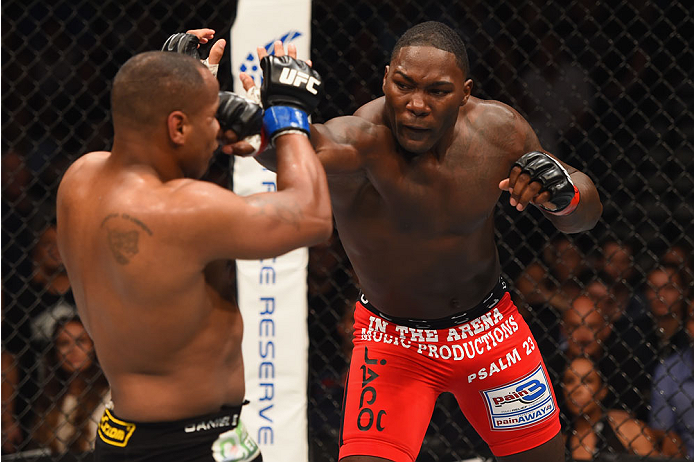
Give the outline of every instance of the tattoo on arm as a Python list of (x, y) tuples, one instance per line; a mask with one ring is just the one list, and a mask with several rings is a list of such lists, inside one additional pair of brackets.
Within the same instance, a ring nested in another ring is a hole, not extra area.
[(127, 265), (133, 257), (139, 253), (139, 241), (140, 233), (143, 231), (150, 236), (153, 234), (150, 228), (140, 220), (130, 215), (123, 213), (113, 213), (106, 216), (100, 226), (105, 229), (107, 233), (107, 242), (118, 264)]
[(249, 203), (255, 207), (257, 216), (266, 216), (275, 218), (281, 222), (291, 225), (294, 229), (299, 229), (300, 225), (299, 224), (303, 217), (303, 214), (298, 206), (294, 204), (279, 204), (274, 200), (270, 200), (265, 197), (261, 196), (248, 199)]

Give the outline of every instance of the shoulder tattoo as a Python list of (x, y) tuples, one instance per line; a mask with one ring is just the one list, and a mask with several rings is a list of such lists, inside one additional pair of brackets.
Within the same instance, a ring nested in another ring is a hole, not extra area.
[(140, 235), (143, 231), (150, 236), (153, 234), (150, 228), (140, 220), (132, 216), (125, 213), (113, 213), (106, 216), (101, 224), (101, 228), (105, 229), (107, 233), (107, 243), (117, 263), (124, 265), (128, 264), (133, 257), (139, 253), (139, 247), (138, 247)]

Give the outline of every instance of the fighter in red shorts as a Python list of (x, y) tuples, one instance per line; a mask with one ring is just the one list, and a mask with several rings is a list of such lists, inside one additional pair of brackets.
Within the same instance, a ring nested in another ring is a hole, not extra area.
[[(383, 96), (365, 104), (354, 114), (311, 126), (311, 141), (327, 173), (336, 227), (364, 294), (380, 315), (357, 304), (357, 336), (350, 372), (340, 457), (343, 462), (383, 460), (412, 461), (416, 456), (438, 392), (452, 390), (466, 414), (500, 459), (516, 461), (563, 461), (563, 444), (556, 418), (557, 410), (540, 356), (526, 326), (499, 284), (501, 269), (495, 241), (494, 210), (503, 190), (510, 191), (510, 203), (520, 212), (532, 203), (562, 232), (573, 233), (593, 228), (603, 209), (591, 179), (544, 151), (530, 125), (519, 113), (503, 103), (473, 97), (466, 49), (459, 35), (442, 23), (428, 22), (412, 27), (396, 43), (383, 79)], [(255, 158), (272, 169), (271, 150)], [(483, 314), (489, 295), (501, 300)], [(280, 60), (285, 51), (278, 41), (273, 59)], [(252, 78), (242, 75), (245, 89), (252, 87)], [(268, 54), (258, 49), (261, 58)]]

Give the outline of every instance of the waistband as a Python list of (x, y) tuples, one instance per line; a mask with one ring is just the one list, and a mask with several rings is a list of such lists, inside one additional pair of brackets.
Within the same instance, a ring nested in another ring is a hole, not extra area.
[(360, 291), (358, 300), (361, 305), (374, 314), (388, 321), (396, 324), (415, 328), (426, 329), (444, 329), (468, 322), (485, 314), (495, 307), (507, 291), (507, 284), (501, 275), (495, 286), (484, 298), (484, 299), (471, 309), (448, 316), (442, 318), (430, 319), (404, 318), (391, 316), (383, 313), (370, 303), (364, 294)]
[(179, 438), (189, 436), (201, 436), (200, 433), (206, 433), (210, 430), (218, 430), (211, 433), (218, 433), (234, 429), (238, 424), (242, 407), (247, 401), (241, 405), (235, 406), (222, 406), (219, 411), (208, 414), (173, 421), (151, 422), (139, 422), (127, 421), (116, 416), (108, 406), (105, 410), (97, 429), (98, 437), (104, 442), (112, 446), (125, 447), (130, 443), (135, 444), (142, 442), (147, 443), (159, 438)]

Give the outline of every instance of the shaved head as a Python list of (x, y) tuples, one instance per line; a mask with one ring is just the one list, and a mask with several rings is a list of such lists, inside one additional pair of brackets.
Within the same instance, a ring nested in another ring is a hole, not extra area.
[(177, 110), (189, 114), (196, 113), (204, 104), (210, 102), (201, 93), (201, 89), (205, 87), (204, 73), (206, 69), (199, 61), (189, 56), (170, 52), (153, 51), (139, 54), (131, 58), (121, 67), (114, 80), (111, 98), (114, 127), (126, 126), (130, 129), (149, 128), (166, 119), (170, 113)]
[(451, 53), (455, 56), (457, 65), (463, 72), (466, 79), (469, 73), (469, 67), (468, 58), (465, 46), (459, 34), (445, 24), (434, 21), (428, 21), (416, 25), (406, 31), (400, 38), (395, 45), (391, 55), (391, 62), (395, 59), (401, 49), (410, 46), (430, 46)]

